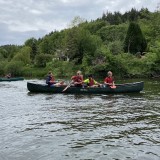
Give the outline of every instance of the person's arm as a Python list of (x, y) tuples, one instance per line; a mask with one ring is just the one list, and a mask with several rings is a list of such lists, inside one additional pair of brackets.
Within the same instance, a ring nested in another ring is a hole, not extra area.
[(94, 80), (94, 84), (99, 85), (97, 86), (101, 86), (102, 85), (98, 82)]
[(114, 87), (115, 84), (115, 79), (116, 78), (112, 77), (113, 82), (112, 83)]
[(87, 79), (82, 82), (87, 84), (88, 82), (89, 84), (89, 79)]
[(100, 84), (95, 80), (94, 79), (94, 84), (96, 85)]
[(83, 81), (83, 84), (87, 85), (88, 87), (90, 82), (89, 80), (90, 79), (87, 79)]
[(76, 82), (74, 83), (77, 84), (82, 84), (83, 83), (83, 79), (82, 76), (79, 76)]
[(108, 81), (107, 83), (107, 78), (104, 79), (104, 84), (109, 85)]

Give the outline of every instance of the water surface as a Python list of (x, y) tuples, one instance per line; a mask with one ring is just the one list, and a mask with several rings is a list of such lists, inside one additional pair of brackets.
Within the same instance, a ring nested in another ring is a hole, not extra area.
[[(11, 82), (0, 82), (0, 136), (0, 160), (68, 160), (83, 159), (101, 160), (105, 159), (110, 160), (160, 160), (160, 80), (145, 80), (145, 87), (142, 93), (134, 94), (87, 95), (47, 94), (36, 94), (28, 92), (26, 84), (27, 84), (27, 80), (23, 81)], [(36, 80), (40, 83), (44, 82)]]

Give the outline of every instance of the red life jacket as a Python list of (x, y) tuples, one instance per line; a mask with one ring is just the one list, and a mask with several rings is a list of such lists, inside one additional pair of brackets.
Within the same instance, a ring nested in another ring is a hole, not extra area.
[(81, 76), (74, 76), (71, 78), (75, 81), (73, 82), (82, 82), (83, 80)]
[(95, 84), (93, 79), (89, 79), (89, 86), (93, 86)]
[(52, 75), (50, 81), (53, 81), (54, 83), (55, 80), (53, 76)]
[(113, 81), (114, 81), (112, 77), (106, 77), (104, 81), (104, 82), (109, 83), (113, 83)]

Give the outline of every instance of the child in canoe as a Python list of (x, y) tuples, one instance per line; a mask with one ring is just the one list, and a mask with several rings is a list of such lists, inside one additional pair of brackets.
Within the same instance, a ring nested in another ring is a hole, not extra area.
[(101, 84), (94, 80), (93, 76), (94, 75), (90, 74), (87, 79), (82, 82), (87, 85), (89, 87), (100, 87), (101, 85)]

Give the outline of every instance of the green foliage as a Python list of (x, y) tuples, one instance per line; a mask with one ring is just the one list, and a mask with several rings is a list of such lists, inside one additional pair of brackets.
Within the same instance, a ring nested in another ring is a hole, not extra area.
[(115, 40), (117, 41), (111, 42), (109, 43), (108, 46), (109, 49), (112, 54), (116, 55), (120, 53), (123, 53), (123, 45), (122, 41), (121, 41)]
[(0, 61), (0, 75), (3, 75), (1, 76), (5, 75), (5, 67), (8, 63), (8, 62), (3, 60), (3, 59), (0, 58), (0, 59), (4, 61)]
[(0, 49), (0, 54), (2, 54), (4, 58), (6, 58), (10, 61), (13, 57), (15, 53), (16, 53), (20, 50), (21, 46), (11, 45), (4, 45), (6, 46), (1, 46)]
[(147, 47), (147, 43), (143, 35), (139, 25), (137, 23), (133, 22), (131, 22), (128, 28), (127, 34), (124, 42), (124, 51), (129, 53), (136, 54), (137, 52), (141, 52), (141, 53), (145, 51)]
[(0, 59), (3, 59), (8, 57), (8, 55), (6, 54), (8, 54), (6, 50), (7, 49), (0, 48)]
[(79, 69), (78, 66), (75, 66), (74, 63), (65, 61), (59, 61), (55, 60), (55, 61), (47, 63), (46, 69), (49, 71), (53, 71), (53, 74), (57, 77), (64, 78), (68, 77), (66, 78), (69, 78), (76, 73), (77, 70)]
[(101, 28), (106, 26), (108, 24), (106, 22), (101, 20), (96, 20), (98, 21), (92, 21), (89, 23), (87, 22), (80, 25), (80, 27), (84, 28), (83, 29), (87, 30), (92, 34), (96, 34), (94, 33), (98, 34), (97, 33)]
[(152, 53), (156, 54), (155, 61), (153, 62), (155, 62), (153, 67), (152, 70), (155, 71), (158, 75), (160, 72), (160, 41), (155, 41), (154, 45), (153, 43), (151, 47), (150, 45), (149, 51), (150, 49), (150, 54), (154, 54)]
[(31, 48), (30, 55), (32, 61), (33, 61), (38, 51), (37, 44), (37, 40), (35, 38), (31, 38), (25, 41), (25, 46), (27, 46)]
[(64, 31), (59, 32), (57, 31), (53, 32), (49, 33), (51, 34), (45, 36), (40, 42), (38, 46), (38, 53), (49, 54), (50, 54), (54, 55), (57, 50), (65, 48), (64, 47), (64, 37), (65, 39), (64, 35), (65, 35)]
[(102, 19), (106, 21), (111, 25), (117, 25), (121, 23), (122, 23), (123, 19), (122, 20), (122, 16), (120, 12), (116, 12), (112, 13), (110, 12), (105, 13), (107, 14), (104, 13), (102, 17)]
[(24, 65), (22, 61), (12, 61), (8, 63), (5, 67), (5, 73), (10, 73), (15, 76), (21, 76), (22, 74), (22, 69)]
[(76, 57), (77, 52), (79, 55), (78, 50), (78, 40), (79, 42), (78, 35), (78, 31), (76, 27), (73, 28), (66, 31), (65, 42), (65, 47), (67, 51), (67, 53), (66, 53), (70, 60), (77, 59), (75, 60), (78, 64), (78, 61), (80, 61), (80, 58), (78, 54)]
[(131, 54), (125, 53), (123, 53), (116, 56), (115, 57), (115, 61), (117, 65), (117, 71), (114, 72), (117, 74), (118, 76), (118, 74), (122, 77), (142, 77), (150, 75), (154, 66), (156, 58), (156, 54), (147, 53), (146, 55), (140, 58), (138, 58)]
[(95, 50), (93, 55), (85, 54), (85, 56), (83, 58), (82, 65), (83, 69), (85, 72), (85, 74), (91, 74), (91, 73), (95, 75), (100, 74), (100, 75), (104, 73), (106, 70), (108, 64), (108, 60), (107, 58), (108, 54), (110, 54), (108, 50), (103, 46), (102, 46), (100, 47), (99, 47)]
[(89, 31), (82, 28), (73, 28), (73, 29), (68, 31), (66, 37), (66, 48), (68, 51), (68, 56), (71, 61), (74, 61), (75, 64), (81, 64), (84, 54), (90, 54), (90, 55), (94, 54), (95, 51), (97, 47), (101, 45), (102, 41), (101, 40), (98, 36), (94, 35), (91, 35)]
[(129, 21), (136, 21), (140, 18), (141, 19), (147, 18), (145, 19), (150, 19), (149, 15), (151, 14), (147, 8), (143, 8), (139, 11), (134, 8), (133, 7), (130, 11), (126, 12), (123, 14), (119, 13), (121, 12), (116, 12), (112, 13), (107, 11), (107, 13), (103, 13), (102, 18), (102, 20), (106, 21), (111, 25), (118, 25), (124, 22), (125, 23)]
[(31, 48), (26, 46), (24, 47), (14, 56), (12, 60), (15, 61), (21, 61), (24, 65), (29, 64), (30, 64), (31, 61), (30, 56)]
[(39, 68), (28, 66), (26, 66), (22, 68), (22, 72), (23, 76), (28, 77), (33, 77), (31, 78), (35, 77), (34, 78), (40, 77), (41, 78), (45, 78), (45, 76), (48, 72), (49, 71), (45, 68)]
[[(147, 76), (153, 73), (160, 74), (160, 27), (160, 12), (158, 11), (152, 13), (145, 8), (138, 11), (133, 8), (129, 11), (122, 14), (119, 12), (109, 13), (111, 12), (104, 13), (102, 18), (89, 22), (85, 21), (79, 17), (75, 17), (72, 22), (72, 28), (52, 32), (40, 39), (31, 38), (27, 40), (23, 46), (8, 45), (4, 46), (0, 46), (0, 74), (10, 71), (13, 68), (17, 68), (13, 71), (20, 75), (20, 72), (24, 75), (36, 77), (37, 76), (43, 77), (50, 69), (54, 72), (56, 76), (64, 76), (64, 77), (73, 75), (77, 70), (82, 69), (84, 74), (92, 73), (99, 76), (106, 76), (107, 71), (109, 70), (113, 71), (114, 75), (122, 77)], [(17, 66), (19, 62), (19, 68)], [(18, 69), (22, 70), (18, 71)]]
[(51, 50), (49, 45), (50, 41), (49, 43), (49, 38), (47, 37), (43, 39), (43, 40), (39, 45), (39, 52), (41, 53), (50, 54), (50, 50)]
[(154, 41), (156, 41), (160, 39), (160, 11), (156, 11), (158, 12), (153, 13), (151, 18), (153, 19), (151, 23), (151, 25), (152, 39)]
[(110, 42), (117, 41), (121, 40), (119, 41), (124, 41), (126, 32), (127, 30), (127, 25), (125, 24), (121, 25), (117, 25), (119, 26), (115, 25), (102, 27), (97, 33), (101, 38), (105, 44), (108, 44)]
[(36, 55), (35, 60), (35, 65), (38, 67), (46, 67), (46, 63), (52, 61), (52, 55), (46, 54), (38, 54), (40, 55)]

